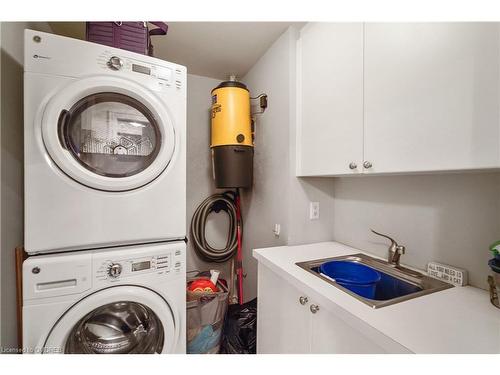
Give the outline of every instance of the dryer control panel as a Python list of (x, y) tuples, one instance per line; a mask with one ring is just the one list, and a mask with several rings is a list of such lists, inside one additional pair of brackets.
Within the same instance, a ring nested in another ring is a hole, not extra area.
[(174, 89), (178, 91), (182, 89), (185, 83), (185, 73), (184, 68), (176, 65), (161, 65), (152, 63), (143, 59), (138, 59), (130, 56), (126, 56), (122, 53), (115, 53), (109, 50), (105, 50), (97, 57), (97, 63), (103, 70), (118, 71), (125, 72), (133, 76), (145, 78), (148, 77), (156, 82), (159, 89)]
[(112, 47), (99, 44), (32, 30), (25, 30), (25, 59), (24, 66), (26, 72), (47, 74), (78, 78), (91, 75), (106, 75), (119, 76), (137, 81), (155, 91), (175, 93), (184, 96), (186, 92), (187, 71), (185, 66), (152, 57)]

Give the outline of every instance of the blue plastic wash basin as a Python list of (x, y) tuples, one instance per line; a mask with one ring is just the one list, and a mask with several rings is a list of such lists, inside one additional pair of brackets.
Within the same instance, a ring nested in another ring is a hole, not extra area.
[(322, 264), (320, 267), (320, 272), (335, 280), (339, 284), (349, 290), (361, 296), (372, 299), (375, 299), (376, 287), (377, 283), (381, 280), (381, 274), (377, 271), (367, 266), (355, 262), (345, 261), (331, 261)]

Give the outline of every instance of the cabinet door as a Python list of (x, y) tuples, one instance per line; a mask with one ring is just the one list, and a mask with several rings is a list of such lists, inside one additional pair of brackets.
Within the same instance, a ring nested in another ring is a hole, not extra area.
[(374, 165), (365, 172), (410, 172), (448, 170), (461, 170), (499, 167), (499, 115), (498, 111), (499, 95), (499, 28), (497, 23), (441, 23), (369, 24), (365, 24), (365, 102), (364, 158)]
[[(358, 173), (362, 170), (363, 148), (363, 23), (310, 23), (301, 30), (297, 46), (297, 176), (306, 176), (349, 175)], [(357, 166), (352, 169), (348, 166), (352, 163)]]
[(366, 336), (359, 330), (355, 329), (345, 322), (336, 314), (321, 307), (312, 317), (311, 330), (311, 353), (316, 354), (368, 354), (387, 353), (384, 349)]
[(299, 304), (299, 298), (303, 295), (290, 284), (263, 265), (259, 263), (258, 270), (258, 311), (257, 320), (257, 353), (262, 354), (310, 353), (310, 329), (311, 319), (308, 306)]

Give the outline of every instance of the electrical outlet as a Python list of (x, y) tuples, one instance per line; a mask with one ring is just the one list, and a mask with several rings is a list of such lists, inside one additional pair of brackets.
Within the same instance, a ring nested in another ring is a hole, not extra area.
[(319, 202), (310, 202), (310, 212), (309, 216), (310, 220), (318, 220), (320, 216), (320, 209)]
[(280, 235), (280, 224), (275, 224), (274, 227), (273, 232), (276, 237), (279, 237)]

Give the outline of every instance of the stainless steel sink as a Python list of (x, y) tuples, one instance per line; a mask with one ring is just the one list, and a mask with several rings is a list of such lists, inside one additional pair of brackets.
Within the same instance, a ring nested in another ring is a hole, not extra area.
[[(379, 308), (447, 289), (454, 286), (447, 283), (430, 277), (422, 273), (399, 266), (392, 265), (387, 262), (360, 253), (356, 254), (295, 263), (300, 267), (325, 281), (349, 294), (373, 308)], [(335, 280), (321, 273), (319, 267), (324, 263), (333, 260), (338, 260), (359, 263), (367, 266), (378, 271), (381, 275), (381, 280), (377, 283), (374, 300), (359, 295), (347, 289), (335, 282)]]

